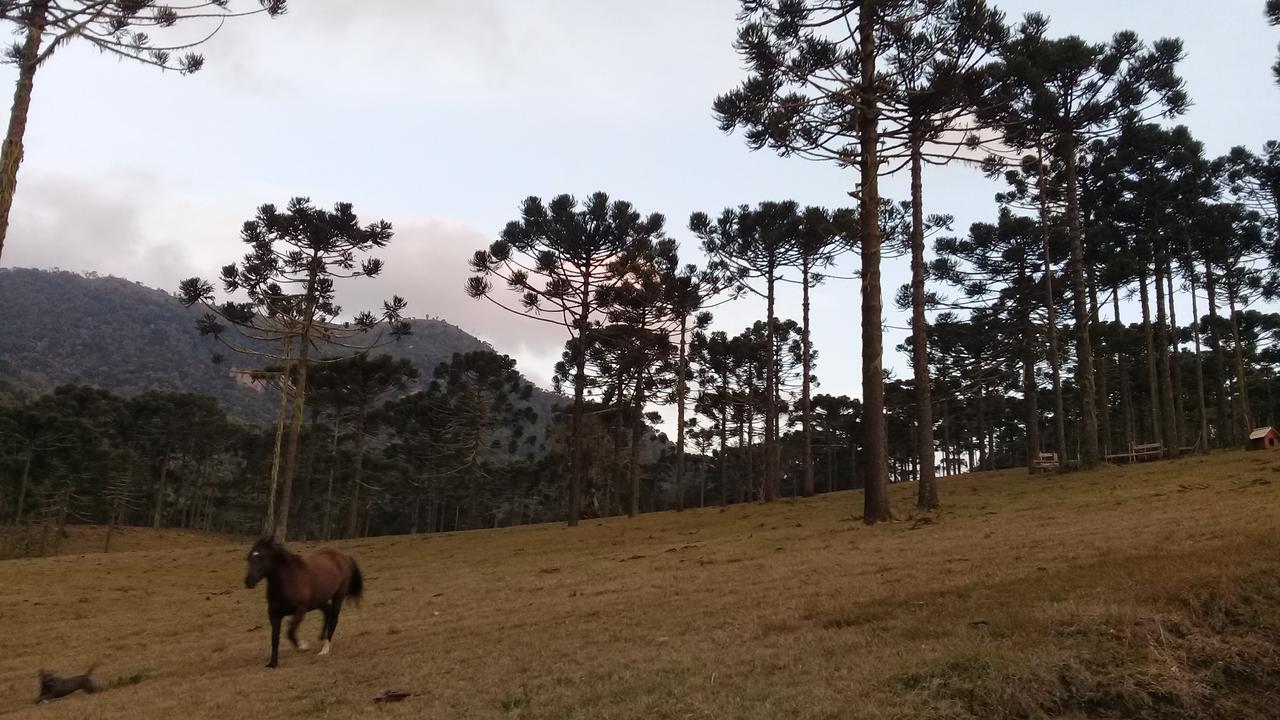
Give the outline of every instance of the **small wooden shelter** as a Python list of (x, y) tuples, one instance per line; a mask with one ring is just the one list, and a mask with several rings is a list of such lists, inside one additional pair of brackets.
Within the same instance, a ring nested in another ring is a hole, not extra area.
[(1257, 450), (1272, 449), (1280, 447), (1280, 433), (1274, 427), (1266, 426), (1254, 430), (1250, 433), (1247, 445), (1247, 450)]

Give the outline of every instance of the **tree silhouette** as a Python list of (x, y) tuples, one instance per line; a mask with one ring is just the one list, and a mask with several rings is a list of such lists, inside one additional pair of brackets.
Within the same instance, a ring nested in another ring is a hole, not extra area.
[(1074, 35), (1059, 39), (1046, 38), (1048, 23), (1042, 15), (1028, 14), (1002, 53), (1001, 63), (992, 71), (996, 81), (989, 106), (977, 108), (980, 117), (1001, 130), (1004, 142), (1019, 150), (1046, 148), (1062, 163), (1067, 231), (1071, 249), (1070, 276), (1076, 328), (1077, 377), (1083, 420), (1082, 467), (1093, 467), (1100, 461), (1094, 361), (1090, 330), (1078, 171), (1078, 152), (1092, 139), (1113, 134), (1124, 124), (1160, 116), (1173, 117), (1185, 111), (1189, 101), (1174, 67), (1184, 54), (1180, 40), (1161, 39), (1148, 48), (1133, 32), (1118, 32), (1109, 44), (1091, 44)]
[[(0, 250), (2, 254), (15, 192), (36, 73), (59, 48), (76, 41), (89, 44), (102, 53), (185, 74), (196, 72), (204, 65), (204, 57), (193, 50), (211, 39), (229, 19), (259, 14), (275, 17), (286, 12), (286, 0), (257, 0), (257, 9), (250, 4), (234, 5), (228, 0), (198, 0), (188, 3), (173, 3), (153, 0), (16, 0), (0, 4), (0, 19), (13, 24), (15, 33), (23, 39), (7, 49), (5, 61), (18, 67), (18, 76), (7, 129), (0, 151)], [(188, 26), (204, 27), (204, 34), (193, 41), (155, 42), (150, 34)]]
[(347, 411), (354, 440), (354, 458), (344, 537), (356, 537), (361, 506), (361, 491), (368, 488), (364, 480), (367, 441), (372, 432), (371, 415), (379, 399), (394, 391), (404, 392), (419, 376), (419, 372), (408, 360), (396, 359), (384, 353), (370, 358), (367, 352), (328, 362), (322, 361), (315, 363), (309, 377), (310, 390), (323, 407)]
[[(185, 279), (179, 287), (178, 298), (187, 307), (199, 304), (209, 311), (197, 321), (197, 329), (240, 353), (270, 359), (278, 365), (291, 384), (293, 396), (272, 534), (279, 539), (286, 537), (293, 479), (296, 466), (312, 353), (318, 349), (329, 361), (364, 352), (381, 341), (381, 334), (370, 342), (354, 346), (355, 339), (381, 327), (395, 340), (412, 332), (408, 323), (400, 318), (407, 303), (398, 296), (384, 302), (380, 311), (362, 311), (351, 321), (341, 321), (342, 309), (337, 303), (335, 280), (377, 276), (383, 268), (381, 259), (359, 256), (386, 246), (392, 238), (392, 225), (382, 220), (362, 227), (348, 202), (336, 204), (331, 212), (315, 207), (307, 198), (292, 199), (283, 213), (271, 204), (261, 206), (255, 218), (245, 223), (240, 238), (250, 249), (241, 263), (222, 267), (221, 283), (228, 296), (243, 292), (248, 301), (228, 299), (216, 304), (213, 284), (198, 278)], [(235, 337), (229, 337), (228, 328), (236, 330)]]
[[(744, 206), (725, 209), (714, 223), (705, 213), (696, 212), (690, 217), (689, 228), (701, 239), (705, 254), (710, 258), (713, 271), (735, 280), (741, 288), (763, 298), (766, 303), (765, 338), (766, 347), (775, 349), (777, 333), (776, 291), (786, 269), (800, 264), (803, 219), (798, 205), (792, 201), (762, 203), (754, 209)], [(768, 363), (765, 370), (765, 395), (764, 478), (765, 500), (772, 501), (778, 497), (779, 468), (776, 431), (778, 412), (778, 367), (776, 358)]]
[[(576, 527), (581, 514), (586, 461), (581, 431), (585, 412), (587, 337), (602, 311), (596, 296), (601, 289), (619, 284), (631, 259), (663, 237), (664, 218), (657, 213), (644, 218), (627, 202), (610, 200), (608, 194), (596, 192), (581, 206), (569, 195), (556, 196), (549, 204), (530, 196), (522, 205), (521, 218), (508, 224), (499, 239), (486, 250), (477, 250), (470, 261), (474, 275), (467, 281), (466, 290), (470, 297), (487, 299), (505, 310), (564, 328), (568, 333), (574, 392), (569, 439), (571, 466), (567, 525)], [(518, 305), (505, 304), (494, 296), (492, 278), (500, 279), (518, 298)]]
[[(1265, 11), (1270, 25), (1275, 26), (1280, 26), (1280, 0), (1267, 0)], [(1280, 84), (1280, 59), (1278, 59), (1272, 69), (1276, 78), (1277, 84)]]

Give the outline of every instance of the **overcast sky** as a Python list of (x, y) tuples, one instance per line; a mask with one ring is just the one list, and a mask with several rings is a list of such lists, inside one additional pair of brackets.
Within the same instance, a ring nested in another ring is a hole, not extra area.
[[(257, 18), (230, 23), (205, 49), (207, 67), (189, 78), (115, 60), (75, 45), (60, 51), (38, 75), (19, 186), (2, 265), (110, 273), (171, 291), (186, 276), (216, 277), (218, 267), (241, 256), (237, 230), (258, 205), (304, 194), (323, 205), (349, 200), (364, 220), (387, 219), (396, 229), (384, 276), (345, 296), (343, 305), (357, 310), (395, 292), (407, 298), (411, 315), (443, 317), (515, 356), (528, 376), (545, 384), (564, 340), (542, 323), (523, 320), (465, 296), (466, 257), (493, 240), (527, 195), (610, 193), (646, 212), (662, 212), (687, 255), (697, 254), (685, 225), (691, 211), (781, 199), (834, 207), (848, 204), (854, 173), (746, 149), (740, 137), (720, 134), (710, 110), (711, 100), (743, 79), (733, 47), (738, 0), (364, 0), (292, 0), (289, 15), (274, 21)], [(1052, 17), (1051, 31), (1103, 42), (1119, 29), (1133, 29), (1144, 39), (1181, 36), (1189, 56), (1181, 68), (1195, 105), (1182, 119), (1213, 155), (1280, 137), (1280, 92), (1270, 75), (1280, 31), (1265, 25), (1262, 0), (995, 0), (1012, 18), (1034, 9)], [(860, 395), (856, 284), (833, 280), (814, 294), (814, 332), (822, 391)], [(937, 169), (926, 176), (926, 211), (955, 215), (957, 232), (996, 215), (995, 185), (965, 167)], [(752, 301), (718, 310), (717, 326), (734, 333), (764, 312)], [(886, 266), (886, 299), (910, 275), (906, 260)], [(890, 310), (887, 346), (902, 341), (904, 318)], [(784, 295), (778, 314), (799, 317), (798, 298)], [(888, 198), (905, 196), (905, 182), (894, 178), (883, 191)], [(885, 360), (898, 375), (910, 375), (904, 357)]]

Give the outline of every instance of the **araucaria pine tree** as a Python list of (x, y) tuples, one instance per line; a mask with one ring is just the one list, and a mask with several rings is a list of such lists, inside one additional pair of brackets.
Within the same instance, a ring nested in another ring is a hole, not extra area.
[[(203, 68), (204, 58), (193, 50), (213, 37), (228, 19), (259, 14), (275, 17), (286, 12), (286, 0), (259, 0), (236, 5), (229, 0), (200, 0), (195, 2), (175, 3), (152, 0), (25, 0), (0, 3), (0, 21), (11, 23), (19, 39), (6, 51), (6, 61), (19, 69), (6, 134), (0, 149), (0, 250), (2, 254), (15, 192), (36, 73), (58, 49), (72, 42), (86, 43), (105, 54), (188, 75)], [(190, 26), (204, 33), (195, 40), (156, 41), (151, 35)]]
[[(272, 534), (283, 541), (287, 533), (292, 488), (304, 415), (309, 365), (318, 358), (335, 359), (365, 351), (386, 339), (397, 339), (412, 332), (408, 323), (400, 317), (407, 303), (395, 296), (376, 311), (363, 311), (346, 321), (337, 302), (335, 280), (377, 277), (384, 266), (381, 260), (366, 254), (387, 246), (393, 235), (390, 223), (380, 221), (362, 226), (349, 203), (337, 203), (331, 211), (314, 206), (308, 198), (293, 198), (283, 211), (270, 204), (261, 206), (255, 218), (244, 223), (240, 238), (250, 249), (241, 262), (222, 267), (220, 282), (228, 298), (217, 303), (213, 284), (195, 277), (182, 281), (177, 295), (185, 306), (201, 305), (209, 311), (197, 321), (197, 329), (240, 353), (264, 359), (281, 367), (293, 393), (278, 489), (272, 487), (271, 498), (277, 498)], [(363, 337), (375, 330), (381, 331), (375, 337)]]
[[(664, 217), (656, 213), (643, 218), (627, 201), (612, 201), (606, 193), (597, 192), (581, 205), (568, 194), (557, 196), (548, 204), (533, 196), (524, 201), (520, 219), (507, 224), (499, 239), (486, 249), (476, 251), (470, 260), (473, 275), (465, 286), (469, 297), (488, 300), (511, 312), (564, 328), (568, 334), (569, 365), (573, 376), (574, 394), (569, 441), (571, 464), (567, 518), (569, 526), (577, 526), (581, 513), (586, 470), (585, 448), (582, 441), (587, 383), (587, 354), (592, 327), (603, 317), (597, 295), (601, 290), (619, 285), (631, 260), (663, 237)], [(511, 305), (495, 297), (493, 279), (499, 279), (517, 299)]]

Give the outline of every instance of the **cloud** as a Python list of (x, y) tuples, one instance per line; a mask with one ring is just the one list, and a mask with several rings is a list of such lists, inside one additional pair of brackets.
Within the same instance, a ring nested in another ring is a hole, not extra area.
[(224, 213), (206, 203), (165, 190), (160, 178), (141, 172), (116, 171), (94, 178), (25, 167), (20, 177), (3, 258), (5, 266), (52, 268), (117, 275), (169, 290), (176, 288), (177, 279), (201, 272), (205, 256), (225, 233)]
[[(219, 268), (245, 254), (237, 233), (252, 208), (241, 201), (223, 198), (199, 198), (168, 189), (155, 175), (119, 171), (92, 178), (37, 170), (23, 170), (2, 263), (9, 267), (53, 268), (118, 276), (172, 292), (183, 278), (194, 276), (215, 280)], [(565, 341), (563, 329), (518, 316), (486, 301), (469, 299), (462, 288), (468, 274), (467, 258), (492, 240), (452, 218), (428, 217), (399, 220), (390, 216), (396, 234), (388, 247), (374, 254), (386, 262), (380, 277), (351, 279), (338, 284), (338, 300), (348, 314), (380, 307), (383, 301), (397, 294), (408, 300), (408, 316), (442, 318), (516, 358), (527, 375), (549, 388), (551, 369)], [(227, 208), (250, 207), (239, 214)]]
[[(526, 366), (535, 359), (542, 365), (546, 357), (557, 358), (566, 338), (564, 329), (513, 314), (487, 301), (471, 299), (464, 292), (464, 281), (470, 274), (466, 261), (477, 250), (488, 246), (493, 239), (454, 220), (446, 218), (420, 218), (398, 221), (390, 217), (396, 233), (388, 247), (374, 254), (385, 261), (385, 269), (377, 279), (353, 279), (339, 286), (341, 304), (349, 311), (380, 307), (381, 302), (394, 294), (408, 301), (407, 314), (412, 317), (435, 317), (444, 319), (488, 342), (498, 350), (516, 357), (522, 368), (536, 375), (536, 368)], [(544, 374), (549, 381), (549, 368)]]

